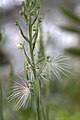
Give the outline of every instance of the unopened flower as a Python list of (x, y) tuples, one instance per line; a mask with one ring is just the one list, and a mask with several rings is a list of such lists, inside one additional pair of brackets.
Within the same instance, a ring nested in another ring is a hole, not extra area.
[(61, 74), (66, 75), (64, 76), (69, 76), (66, 74), (70, 73), (69, 68), (70, 70), (70, 66), (67, 62), (67, 61), (69, 58), (65, 56), (63, 56), (59, 54), (57, 55), (53, 58), (53, 60), (50, 59), (50, 57), (47, 57), (42, 69), (42, 73), (40, 75), (44, 80), (48, 80), (48, 79), (53, 73), (58, 80), (62, 80)]
[(22, 43), (20, 43), (16, 45), (18, 49), (18, 50), (22, 52), (24, 48), (24, 47)]
[(27, 104), (28, 106), (28, 103), (31, 98), (32, 92), (31, 91), (32, 87), (31, 89), (31, 84), (21, 79), (22, 81), (19, 82), (15, 81), (14, 80), (14, 84), (12, 88), (11, 86), (11, 92), (10, 90), (11, 93), (9, 97), (8, 96), (8, 101), (14, 101), (14, 105), (17, 110), (18, 110), (22, 107), (23, 107)]

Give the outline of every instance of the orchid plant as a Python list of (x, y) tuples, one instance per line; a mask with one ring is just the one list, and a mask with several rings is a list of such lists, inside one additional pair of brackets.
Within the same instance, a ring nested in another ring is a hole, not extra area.
[[(42, 93), (42, 89), (45, 85), (45, 84), (49, 82), (49, 77), (50, 79), (51, 74), (54, 74), (57, 79), (61, 81), (62, 79), (61, 74), (67, 76), (67, 72), (68, 74), (69, 72), (68, 68), (71, 67), (66, 62), (68, 58), (65, 56), (58, 54), (57, 54), (52, 60), (50, 56), (47, 56), (45, 55), (41, 57), (39, 57), (40, 51), (35, 52), (37, 44), (37, 43), (39, 40), (40, 29), (41, 23), (42, 21), (40, 17), (39, 18), (40, 5), (38, 0), (25, 0), (27, 1), (22, 1), (21, 8), (22, 6), (22, 11), (21, 9), (20, 14), (24, 19), (25, 20), (28, 31), (28, 33), (29, 34), (25, 35), (20, 24), (19, 20), (16, 21), (16, 26), (18, 27), (21, 34), (24, 39), (24, 42), (20, 42), (17, 46), (19, 50), (20, 51), (24, 53), (26, 60), (25, 64), (24, 71), (26, 71), (26, 75), (25, 76), (26, 80), (25, 80), (19, 76), (21, 80), (21, 82), (16, 80), (13, 81), (14, 83), (12, 87), (11, 86), (11, 90), (12, 88), (10, 96), (8, 98), (9, 101), (13, 101), (14, 99), (15, 107), (18, 110), (24, 107), (30, 103), (30, 102), (32, 98), (34, 102), (35, 100), (36, 112), (36, 120), (49, 120), (49, 117), (46, 117), (49, 115), (47, 115), (48, 113), (46, 109), (46, 105), (43, 105)], [(27, 53), (26, 49), (26, 45), (25, 43), (27, 43), (29, 49), (29, 53)]]

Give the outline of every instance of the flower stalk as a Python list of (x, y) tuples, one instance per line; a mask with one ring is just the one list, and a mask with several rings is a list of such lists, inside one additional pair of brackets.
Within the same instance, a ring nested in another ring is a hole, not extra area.
[[(28, 0), (26, 2), (27, 16), (26, 13), (25, 8), (25, 4), (26, 3), (22, 2), (22, 8), (21, 15), (24, 16), (25, 20), (26, 18), (26, 22), (28, 26), (28, 28), (29, 38), (25, 36), (20, 25), (18, 21), (17, 20), (16, 24), (19, 28), (20, 32), (22, 36), (26, 41), (29, 45), (30, 55), (30, 59), (28, 56), (25, 50), (25, 47), (23, 47), (23, 50), (27, 60), (28, 64), (32, 65), (31, 66), (32, 72), (33, 70), (34, 81), (35, 97), (36, 101), (37, 111), (37, 119), (40, 120), (41, 120), (41, 109), (40, 111), (41, 103), (41, 99), (40, 101), (41, 97), (41, 93), (40, 91), (39, 80), (37, 78), (36, 69), (34, 57), (34, 51), (36, 43), (38, 37), (38, 33), (39, 23), (41, 22), (38, 17), (39, 15), (39, 8), (41, 7), (37, 6), (37, 0), (33, 0), (35, 1), (31, 0), (30, 1)], [(36, 25), (35, 30), (33, 29), (35, 28), (33, 28), (35, 24), (35, 27)], [(34, 35), (33, 33), (34, 32)]]

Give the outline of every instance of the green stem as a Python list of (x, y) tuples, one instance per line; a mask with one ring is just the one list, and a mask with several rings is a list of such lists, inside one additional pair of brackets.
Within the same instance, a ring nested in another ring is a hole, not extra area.
[[(32, 42), (32, 30), (31, 19), (31, 15), (29, 18), (29, 35), (30, 41), (29, 45), (30, 49), (31, 60), (32, 64), (32, 68), (35, 80), (36, 80), (36, 71), (34, 58), (34, 54), (33, 51), (34, 53)], [(39, 98), (38, 89), (36, 88), (36, 84), (35, 87), (36, 91), (35, 89), (36, 95), (36, 100), (37, 110), (37, 114), (38, 120), (41, 120), (40, 111), (40, 102)]]
[(46, 120), (45, 111), (45, 107), (44, 109), (43, 103), (41, 97), (42, 99), (41, 94), (41, 81), (39, 79), (39, 90), (40, 88), (39, 92), (40, 90), (40, 96), (39, 94), (40, 100), (41, 108), (44, 120)]
[(36, 100), (37, 104), (37, 110), (38, 120), (41, 120), (40, 109), (40, 102), (39, 97), (36, 97), (37, 101)]
[(30, 44), (29, 42), (30, 52), (32, 64), (32, 68), (35, 79), (36, 79), (36, 72), (34, 59), (33, 49), (32, 40), (32, 30), (31, 19), (31, 15), (29, 18), (29, 32)]
[[(46, 94), (47, 102), (49, 102), (49, 86), (47, 86), (46, 90)], [(47, 120), (49, 120), (49, 105), (47, 105), (46, 110), (46, 112)]]
[(0, 81), (0, 120), (3, 120), (3, 116), (2, 105), (2, 90), (1, 83), (1, 79)]

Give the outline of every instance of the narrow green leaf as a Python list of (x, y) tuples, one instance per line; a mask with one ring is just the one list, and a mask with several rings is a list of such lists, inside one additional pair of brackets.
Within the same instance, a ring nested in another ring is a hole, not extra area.
[(3, 116), (2, 103), (2, 90), (1, 79), (0, 82), (0, 120), (3, 120)]
[(62, 7), (61, 10), (65, 16), (66, 16), (70, 19), (74, 21), (72, 22), (77, 22), (75, 23), (80, 24), (80, 17), (75, 14), (72, 10), (67, 7)]
[(80, 34), (80, 29), (72, 26), (60, 25), (62, 26), (58, 26), (63, 30), (69, 32)]

